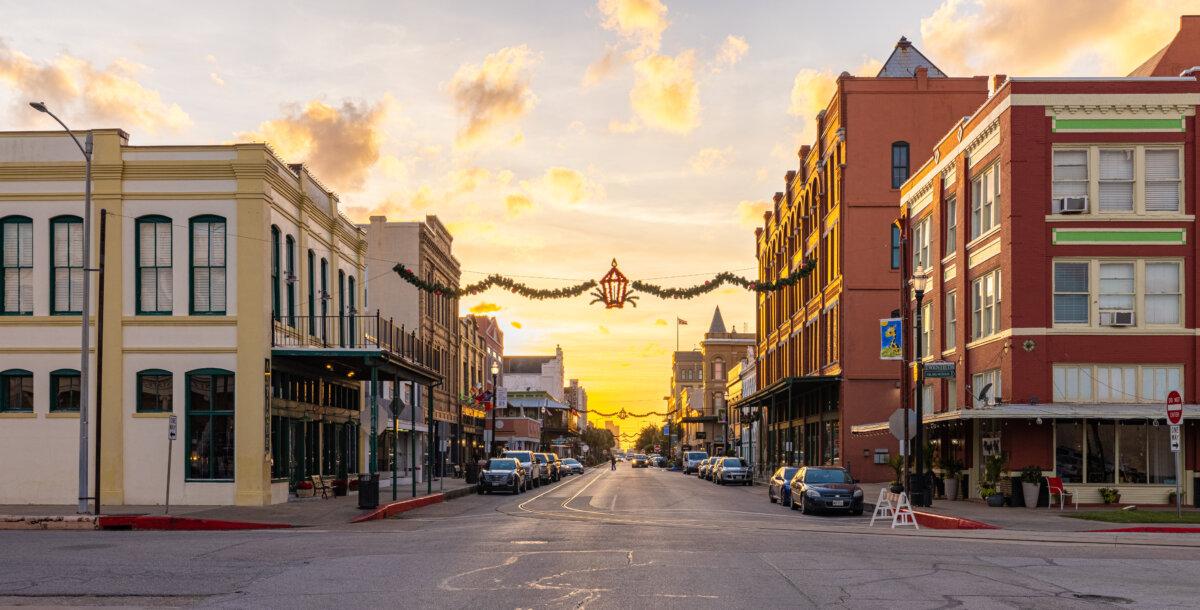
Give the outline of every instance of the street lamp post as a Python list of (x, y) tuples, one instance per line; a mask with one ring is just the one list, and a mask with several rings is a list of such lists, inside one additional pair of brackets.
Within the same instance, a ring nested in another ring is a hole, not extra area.
[(498, 362), (493, 361), (490, 371), (493, 377), (492, 410), (491, 416), (492, 424), (492, 432), (487, 450), (489, 458), (494, 455), (494, 449), (497, 444), (496, 414), (498, 407), (498, 382), (497, 382), (499, 370)]
[[(83, 277), (81, 319), (80, 409), (78, 502), (77, 513), (88, 514), (88, 455), (90, 352), (90, 296), (91, 250), (90, 246), (91, 234), (91, 174), (93, 139), (91, 131), (86, 134), (85, 143), (81, 143), (66, 124), (47, 108), (44, 102), (31, 102), (30, 106), (54, 119), (70, 136), (83, 155), (85, 162), (84, 206), (83, 225)], [(94, 492), (98, 503), (99, 485)], [(94, 466), (99, 469), (99, 462)]]
[(915, 395), (916, 427), (914, 442), (915, 446), (912, 450), (915, 454), (916, 479), (917, 484), (913, 486), (913, 502), (919, 506), (929, 506), (930, 489), (926, 475), (923, 423), (923, 393), (924, 377), (922, 357), (923, 353), (923, 326), (924, 320), (922, 302), (928, 282), (928, 275), (921, 269), (917, 269), (910, 282), (914, 292), (916, 306), (914, 326), (915, 336), (914, 365), (916, 369)]

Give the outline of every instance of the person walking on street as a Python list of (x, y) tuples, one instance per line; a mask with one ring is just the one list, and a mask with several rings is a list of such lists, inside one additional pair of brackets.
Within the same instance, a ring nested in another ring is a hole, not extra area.
[(617, 461), (615, 456), (610, 456), (610, 463), (611, 465), (610, 470), (615, 471), (616, 467)]

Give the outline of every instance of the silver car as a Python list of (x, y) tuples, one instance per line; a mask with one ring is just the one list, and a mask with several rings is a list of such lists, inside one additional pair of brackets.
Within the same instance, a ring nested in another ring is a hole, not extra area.
[(736, 483), (744, 485), (752, 485), (753, 483), (748, 465), (745, 461), (740, 458), (734, 457), (727, 457), (725, 458), (718, 458), (718, 462), (714, 469), (712, 479), (717, 484), (722, 485)]
[(562, 460), (564, 473), (574, 474), (578, 474), (582, 475), (584, 472), (584, 466), (577, 460), (573, 458), (563, 458)]
[(509, 450), (504, 452), (502, 457), (509, 458), (513, 458), (519, 461), (522, 467), (526, 472), (526, 478), (525, 485), (526, 489), (540, 487), (542, 476), (542, 467), (534, 456), (533, 452), (524, 450)]

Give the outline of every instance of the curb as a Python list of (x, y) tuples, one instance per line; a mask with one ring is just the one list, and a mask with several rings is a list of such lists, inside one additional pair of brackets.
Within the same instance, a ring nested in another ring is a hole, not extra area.
[(1200, 528), (1169, 527), (1161, 526), (1142, 526), (1138, 527), (1134, 527), (1107, 529), (1091, 530), (1086, 530), (1087, 533), (1172, 533), (1195, 534), (1200, 534)]
[(96, 517), (91, 515), (53, 516), (34, 516), (0, 515), (0, 530), (96, 530)]
[[(448, 496), (444, 493), (436, 493), (431, 495), (405, 500), (390, 503), (364, 513), (350, 521), (351, 524), (387, 518), (396, 514), (445, 501)], [(452, 490), (452, 494), (460, 490)]]
[(997, 530), (1002, 528), (995, 525), (970, 519), (914, 511), (919, 525), (932, 529), (959, 530)]
[(104, 530), (153, 530), (176, 531), (214, 531), (268, 529), (284, 529), (294, 527), (289, 523), (267, 523), (197, 518), (181, 517), (165, 515), (118, 515), (98, 517), (97, 528)]

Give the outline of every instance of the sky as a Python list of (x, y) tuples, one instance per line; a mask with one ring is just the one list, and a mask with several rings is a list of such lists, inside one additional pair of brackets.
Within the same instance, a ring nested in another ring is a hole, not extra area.
[[(52, 129), (26, 102), (43, 99), (75, 128), (122, 127), (136, 144), (188, 144), (267, 140), (285, 161), (304, 163), (340, 196), (344, 213), (357, 222), (379, 213), (397, 221), (436, 215), (451, 229), (465, 284), (498, 272), (546, 289), (602, 277), (615, 257), (626, 276), (678, 287), (702, 282), (721, 270), (755, 276), (754, 228), (813, 129), (813, 118), (831, 97), (836, 74), (873, 75), (903, 35), (952, 77), (998, 73), (1017, 75), (1124, 75), (1171, 39), (1181, 14), (1200, 14), (1200, 0), (931, 0), (832, 2), (805, 1), (611, 0), (402, 2), (176, 3), (151, 2), (35, 3), (1, 0), (0, 5), (0, 129)], [(547, 354), (562, 345), (568, 378), (581, 379), (595, 411), (664, 412), (678, 317), (681, 349), (695, 348), (718, 305), (728, 325), (753, 333), (754, 299), (742, 289), (723, 288), (693, 300), (663, 301), (645, 294), (634, 308), (607, 310), (585, 298), (531, 302), (498, 290), (462, 300), (462, 312), (494, 315), (503, 323), (507, 354)], [(658, 419), (620, 421), (623, 434)]]

